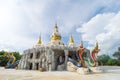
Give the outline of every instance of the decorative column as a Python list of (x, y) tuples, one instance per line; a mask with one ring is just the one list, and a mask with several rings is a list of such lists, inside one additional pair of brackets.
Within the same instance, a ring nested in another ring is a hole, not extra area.
[(47, 52), (48, 48), (47, 50), (45, 45), (44, 51), (46, 58), (46, 71), (50, 70), (47, 68), (49, 68), (48, 63), (48, 50)]
[(55, 55), (53, 50), (51, 50), (52, 55), (51, 53), (52, 60), (51, 61), (52, 65), (51, 66), (53, 72), (55, 69)]
[(22, 65), (21, 67), (22, 63), (22, 56), (21, 59), (18, 65), (18, 68), (21, 69), (22, 69)]
[(68, 50), (64, 50), (65, 54), (65, 70), (67, 70), (67, 66), (68, 54)]
[[(40, 53), (38, 54), (40, 54), (39, 61), (39, 67), (40, 69), (42, 64), (41, 63), (41, 55), (42, 55), (44, 50), (42, 49), (40, 49)], [(42, 50), (43, 50), (43, 51), (42, 52)]]
[(29, 50), (25, 51), (24, 52), (24, 53), (21, 60), (22, 60), (22, 66), (23, 64), (22, 69), (25, 69), (26, 71), (28, 64), (28, 58)]
[(30, 53), (26, 54), (26, 69), (28, 70), (29, 69), (29, 65), (28, 61), (29, 55), (28, 54)]
[(21, 60), (21, 69), (24, 69), (24, 65), (25, 59), (25, 53), (24, 53)]
[(52, 68), (52, 54), (50, 49), (49, 48), (48, 46), (45, 50), (46, 50), (46, 69), (47, 71), (51, 71), (52, 70), (51, 66)]
[(48, 49), (48, 65), (49, 71), (52, 71), (52, 54), (50, 49)]
[(24, 54), (24, 62), (23, 69), (26, 69), (26, 54)]
[(36, 56), (36, 52), (34, 48), (32, 52), (33, 52), (32, 64), (32, 70), (35, 70), (36, 69), (35, 60)]

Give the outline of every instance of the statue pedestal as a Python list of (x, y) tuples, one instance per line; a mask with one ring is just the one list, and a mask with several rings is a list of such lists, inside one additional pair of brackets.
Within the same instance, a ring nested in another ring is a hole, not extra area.
[(89, 69), (87, 68), (78, 68), (77, 71), (77, 73), (82, 74), (88, 74), (89, 73)]
[(0, 70), (4, 70), (5, 68), (4, 67), (0, 67)]
[(67, 62), (67, 70), (73, 72), (77, 72), (75, 71), (79, 68), (76, 66), (72, 64), (74, 63), (68, 62)]
[(104, 71), (102, 68), (98, 67), (89, 67), (90, 70), (95, 73), (100, 73)]

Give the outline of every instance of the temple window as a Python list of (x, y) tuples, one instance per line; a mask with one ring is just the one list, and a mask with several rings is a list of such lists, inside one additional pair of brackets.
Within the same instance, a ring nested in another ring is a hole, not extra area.
[(39, 63), (36, 63), (36, 70), (39, 70)]
[(30, 59), (34, 58), (33, 57), (33, 53), (30, 54)]
[(32, 70), (33, 64), (31, 62), (30, 65), (29, 70)]

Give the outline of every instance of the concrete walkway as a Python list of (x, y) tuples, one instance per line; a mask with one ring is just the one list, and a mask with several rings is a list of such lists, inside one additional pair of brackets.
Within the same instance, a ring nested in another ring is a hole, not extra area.
[(104, 66), (106, 67), (101, 67), (103, 68), (107, 71), (106, 72), (97, 74), (91, 74), (85, 75), (81, 75), (75, 72), (62, 71), (60, 72), (61, 71), (47, 72), (31, 71), (27, 70), (21, 70), (9, 69), (5, 69), (1, 67), (0, 68), (0, 80), (120, 80), (120, 67), (114, 66), (113, 67), (109, 66)]

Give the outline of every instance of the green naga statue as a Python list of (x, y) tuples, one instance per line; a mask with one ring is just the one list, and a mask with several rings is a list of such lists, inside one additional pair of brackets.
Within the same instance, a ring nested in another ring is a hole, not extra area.
[(9, 60), (6, 67), (4, 68), (13, 68), (17, 67), (18, 63), (19, 65), (19, 60), (16, 61), (16, 59), (14, 55), (13, 56), (13, 52), (12, 54), (8, 53), (8, 56)]
[(98, 42), (96, 42), (96, 44), (91, 53), (90, 52), (90, 57), (85, 57), (84, 59), (89, 65), (89, 66), (93, 67), (97, 67), (98, 66), (98, 62), (96, 56), (97, 58), (98, 52), (101, 50), (99, 49), (98, 48)]

